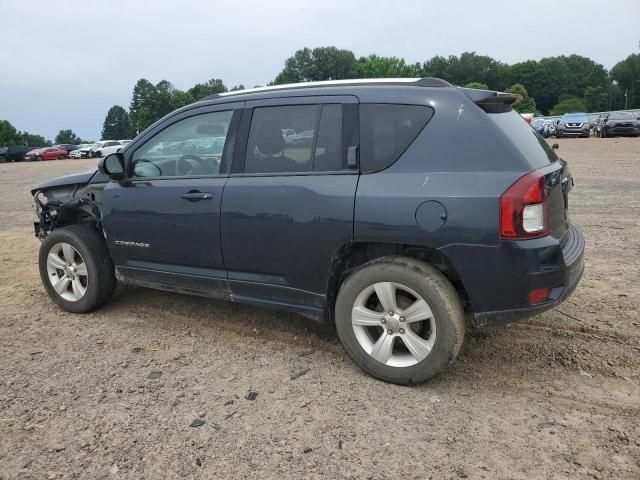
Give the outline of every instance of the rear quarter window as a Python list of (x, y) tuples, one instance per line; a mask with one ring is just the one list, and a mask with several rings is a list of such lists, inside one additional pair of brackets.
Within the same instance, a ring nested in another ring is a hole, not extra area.
[(538, 134), (517, 112), (513, 111), (501, 113), (488, 113), (487, 116), (512, 142), (516, 148), (520, 151), (532, 169), (536, 169), (541, 168), (558, 159), (556, 154), (543, 137)]
[(386, 104), (360, 104), (360, 168), (363, 173), (376, 172), (387, 168), (396, 161), (414, 140), (432, 116), (434, 111), (429, 107), (416, 105)]

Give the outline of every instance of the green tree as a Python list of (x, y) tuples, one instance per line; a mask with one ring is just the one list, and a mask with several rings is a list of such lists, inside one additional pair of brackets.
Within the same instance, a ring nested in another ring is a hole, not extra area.
[(130, 121), (135, 132), (138, 133), (150, 126), (156, 119), (154, 109), (154, 100), (157, 93), (156, 87), (146, 79), (139, 79), (134, 88), (129, 111)]
[(611, 69), (610, 76), (619, 86), (622, 92), (627, 94), (627, 108), (640, 108), (640, 54), (633, 54), (628, 56), (625, 60), (619, 62)]
[(18, 140), (16, 144), (28, 146), (37, 147), (51, 146), (52, 142), (46, 139), (40, 135), (30, 133), (25, 131), (26, 132), (18, 132), (17, 136)]
[(56, 136), (54, 140), (56, 144), (78, 144), (82, 143), (81, 139), (70, 129), (66, 129), (64, 130), (60, 130)]
[(509, 66), (490, 57), (479, 55), (474, 52), (464, 52), (459, 57), (452, 55), (446, 58), (441, 56), (436, 56), (423, 63), (421, 73), (422, 76), (441, 78), (450, 82), (456, 85), (465, 85), (472, 82), (477, 82), (487, 85), (490, 89), (497, 90), (504, 90), (509, 84)]
[(101, 138), (105, 140), (115, 140), (132, 138), (135, 134), (131, 125), (128, 112), (122, 107), (114, 104), (109, 110), (104, 121)]
[(356, 76), (362, 78), (382, 78), (405, 77), (418, 77), (420, 74), (420, 64), (407, 65), (404, 59), (396, 57), (383, 57), (376, 55), (370, 55), (366, 57), (362, 57), (357, 60), (357, 72)]
[(584, 112), (587, 110), (585, 102), (582, 98), (578, 97), (569, 97), (562, 100), (554, 106), (551, 110), (551, 115), (561, 115), (567, 113), (580, 112)]
[(512, 65), (510, 69), (510, 76), (515, 82), (524, 85), (531, 96), (535, 98), (538, 107), (543, 113), (547, 113), (559, 102), (564, 98), (571, 97), (582, 97), (587, 87), (605, 87), (609, 84), (606, 71), (603, 66), (588, 58), (576, 55), (549, 57), (536, 61), (529, 60)]
[(519, 84), (515, 84), (506, 90), (507, 93), (511, 93), (519, 95), (522, 97), (522, 101), (515, 106), (515, 110), (521, 113), (528, 113), (539, 114), (536, 105), (535, 98), (530, 97), (526, 89), (523, 85)]
[(609, 94), (606, 87), (598, 86), (596, 87), (587, 87), (584, 93), (584, 99), (586, 107), (586, 112), (599, 112), (603, 111), (608, 110), (609, 104)]
[(14, 126), (10, 122), (6, 120), (0, 120), (0, 146), (6, 146), (15, 145), (20, 143), (18, 137), (18, 132)]
[(188, 90), (187, 89), (187, 93), (192, 97), (193, 101), (199, 100), (207, 96), (226, 92), (227, 88), (224, 83), (221, 79), (212, 78), (206, 82), (197, 84)]
[(279, 73), (272, 83), (273, 84), (300, 83), (298, 82), (329, 80), (355, 78), (357, 75), (357, 63), (353, 52), (335, 47), (319, 47), (312, 50), (308, 48), (304, 48), (295, 52), (294, 55), (286, 60), (284, 69)]
[(244, 85), (242, 84), (238, 84), (240, 85), (235, 85), (232, 87), (231, 87), (230, 91), (235, 91), (244, 90), (246, 89)]
[(487, 90), (490, 88), (486, 84), (477, 82), (470, 82), (465, 85), (466, 88), (478, 89)]
[(135, 133), (139, 133), (161, 118), (175, 109), (193, 102), (193, 98), (189, 93), (178, 90), (167, 80), (162, 80), (155, 85), (145, 79), (139, 79), (134, 88), (129, 111), (129, 118)]

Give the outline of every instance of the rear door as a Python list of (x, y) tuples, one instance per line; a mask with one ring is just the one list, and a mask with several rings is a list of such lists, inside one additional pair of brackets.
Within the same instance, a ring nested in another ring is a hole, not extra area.
[(146, 283), (198, 293), (211, 294), (228, 291), (220, 241), (220, 208), (223, 190), (228, 174), (242, 102), (188, 110), (170, 119), (127, 150), (128, 178), (121, 182), (110, 182), (103, 192), (103, 226), (118, 273), (131, 282)]
[(259, 302), (298, 305), (302, 311), (317, 312), (324, 306), (329, 273), (337, 251), (352, 240), (354, 200), (358, 178), (358, 169), (347, 166), (347, 151), (357, 145), (357, 98), (348, 96), (273, 99), (247, 102), (240, 128), (239, 140), (231, 175), (226, 185), (222, 205), (222, 247), (231, 290), (234, 295)]

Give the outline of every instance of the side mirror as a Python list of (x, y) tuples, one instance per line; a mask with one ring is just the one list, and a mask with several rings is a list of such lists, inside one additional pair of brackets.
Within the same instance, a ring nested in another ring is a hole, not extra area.
[(552, 146), (552, 149), (555, 150), (559, 149), (559, 145), (558, 143), (554, 143)]
[(102, 158), (99, 163), (98, 166), (99, 171), (104, 174), (115, 180), (120, 180), (124, 178), (125, 169), (124, 166), (124, 156), (120, 153), (113, 153), (115, 154), (110, 154)]

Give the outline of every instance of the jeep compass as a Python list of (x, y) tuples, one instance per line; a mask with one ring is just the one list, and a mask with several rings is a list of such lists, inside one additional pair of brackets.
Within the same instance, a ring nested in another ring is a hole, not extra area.
[(454, 87), (441, 79), (424, 78), (335, 81), (268, 87), (214, 95), (164, 116), (117, 153), (105, 156), (96, 170), (48, 181), (32, 189), (38, 216), (34, 232), (42, 240), (39, 261), (42, 282), (51, 299), (63, 309), (78, 313), (94, 310), (110, 298), (118, 282), (288, 310), (324, 322), (332, 322), (346, 351), (361, 368), (375, 377), (400, 384), (421, 383), (442, 371), (457, 358), (468, 322), (480, 326), (507, 322), (555, 307), (572, 293), (582, 276), (584, 241), (581, 232), (569, 221), (568, 206), (573, 179), (566, 162), (512, 108), (521, 98), (516, 95)]

